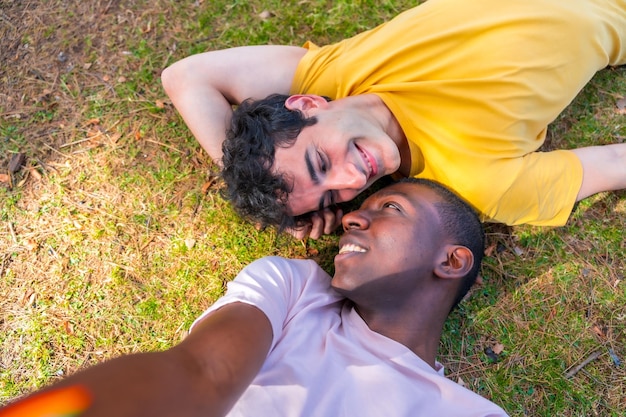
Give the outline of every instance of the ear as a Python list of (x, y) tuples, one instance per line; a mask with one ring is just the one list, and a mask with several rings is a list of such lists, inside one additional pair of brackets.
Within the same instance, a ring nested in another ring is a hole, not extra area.
[(446, 245), (442, 251), (441, 263), (439, 261), (435, 267), (434, 273), (437, 277), (446, 279), (456, 279), (464, 277), (471, 269), (474, 263), (474, 258), (472, 252), (467, 247), (459, 245)]
[(323, 97), (315, 95), (291, 95), (285, 102), (285, 107), (290, 110), (298, 110), (306, 114), (309, 110), (325, 106), (328, 102)]

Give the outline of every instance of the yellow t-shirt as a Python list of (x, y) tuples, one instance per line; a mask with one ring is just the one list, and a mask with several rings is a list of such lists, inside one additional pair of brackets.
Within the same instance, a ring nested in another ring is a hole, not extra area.
[(319, 47), (309, 42), (304, 46), (309, 50), (300, 62), (292, 86), (292, 94), (307, 93), (339, 98), (359, 94), (376, 94), (382, 99), (400, 123), (410, 143), (412, 164), (411, 175), (436, 180), (453, 188), (483, 213), (483, 219), (511, 224), (562, 225), (567, 221), (582, 182), (582, 167), (578, 158), (570, 151), (535, 152), (544, 142), (547, 127), (570, 102), (600, 68), (626, 63), (626, 0), (430, 0), (373, 29), (332, 45)]

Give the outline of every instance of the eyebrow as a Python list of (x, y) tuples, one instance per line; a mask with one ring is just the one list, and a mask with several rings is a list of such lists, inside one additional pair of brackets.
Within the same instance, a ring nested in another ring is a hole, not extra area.
[[(400, 191), (395, 190), (391, 190), (383, 188), (371, 196), (376, 196), (376, 198), (393, 198), (394, 195), (405, 200), (412, 207), (416, 209), (419, 208), (428, 209), (429, 205), (419, 198), (415, 199), (411, 199), (412, 193), (408, 193)], [(439, 217), (439, 211), (435, 208), (435, 212)]]
[(407, 193), (393, 190), (395, 191), (383, 188), (374, 194), (378, 197), (385, 197), (397, 195), (404, 198), (408, 198), (409, 196)]
[(418, 199), (414, 201), (410, 198), (410, 194), (404, 192), (381, 189), (375, 195), (377, 200), (378, 199), (392, 198), (395, 196), (405, 200), (411, 205), (415, 207), (418, 206), (422, 207), (424, 205), (422, 201)]
[[(315, 185), (319, 185), (320, 181), (311, 159), (309, 149), (305, 153), (305, 161), (309, 175), (312, 181)], [(320, 211), (324, 209), (325, 195), (323, 194), (320, 198), (318, 209)]]

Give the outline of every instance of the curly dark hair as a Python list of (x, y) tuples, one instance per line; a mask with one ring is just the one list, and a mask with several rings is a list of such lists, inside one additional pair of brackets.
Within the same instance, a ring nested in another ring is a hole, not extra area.
[(223, 145), (222, 174), (226, 187), (222, 194), (230, 202), (241, 217), (264, 226), (272, 225), (282, 230), (288, 227), (297, 227), (308, 215), (294, 217), (289, 215), (286, 206), (289, 194), (293, 188), (290, 180), (285, 174), (273, 172), (276, 147), (291, 147), (302, 129), (318, 122), (315, 117), (307, 118), (298, 110), (290, 110), (285, 105), (288, 95), (274, 94), (260, 100), (249, 99), (242, 102), (235, 110)]
[(479, 218), (477, 210), (451, 189), (433, 180), (418, 178), (407, 178), (397, 181), (424, 185), (437, 193), (443, 201), (436, 203), (435, 206), (439, 215), (443, 229), (443, 233), (452, 238), (456, 244), (467, 247), (472, 253), (474, 258), (474, 264), (472, 268), (463, 279), (457, 293), (451, 310), (455, 309), (474, 284), (478, 276), (484, 255), (485, 237), (482, 223)]

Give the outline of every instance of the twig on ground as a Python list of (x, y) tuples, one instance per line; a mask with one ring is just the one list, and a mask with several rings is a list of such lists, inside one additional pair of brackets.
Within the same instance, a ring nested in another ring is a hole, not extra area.
[(8, 227), (14, 243), (15, 244), (17, 245), (18, 243), (17, 237), (15, 231), (11, 222), (8, 222)]
[(63, 148), (75, 145), (92, 140), (94, 138), (92, 137), (87, 137), (82, 139), (66, 143), (63, 144), (59, 146), (59, 148)]
[(149, 139), (143, 139), (147, 142), (153, 143), (167, 148), (176, 152), (183, 154), (184, 152), (172, 146), (155, 140)]
[(43, 145), (48, 148), (54, 152), (59, 154), (64, 157), (70, 159), (70, 156), (62, 152), (61, 152), (53, 147), (44, 142), (42, 142), (42, 146)]
[(9, 253), (5, 254), (3, 258), (2, 257), (2, 261), (0, 264), (0, 279), (4, 274), (4, 272), (6, 267), (7, 261), (10, 255)]
[(591, 362), (597, 359), (601, 354), (601, 350), (597, 350), (588, 355), (586, 359), (578, 365), (573, 368), (565, 374), (565, 377), (569, 379), (579, 372), (581, 370), (587, 365)]

